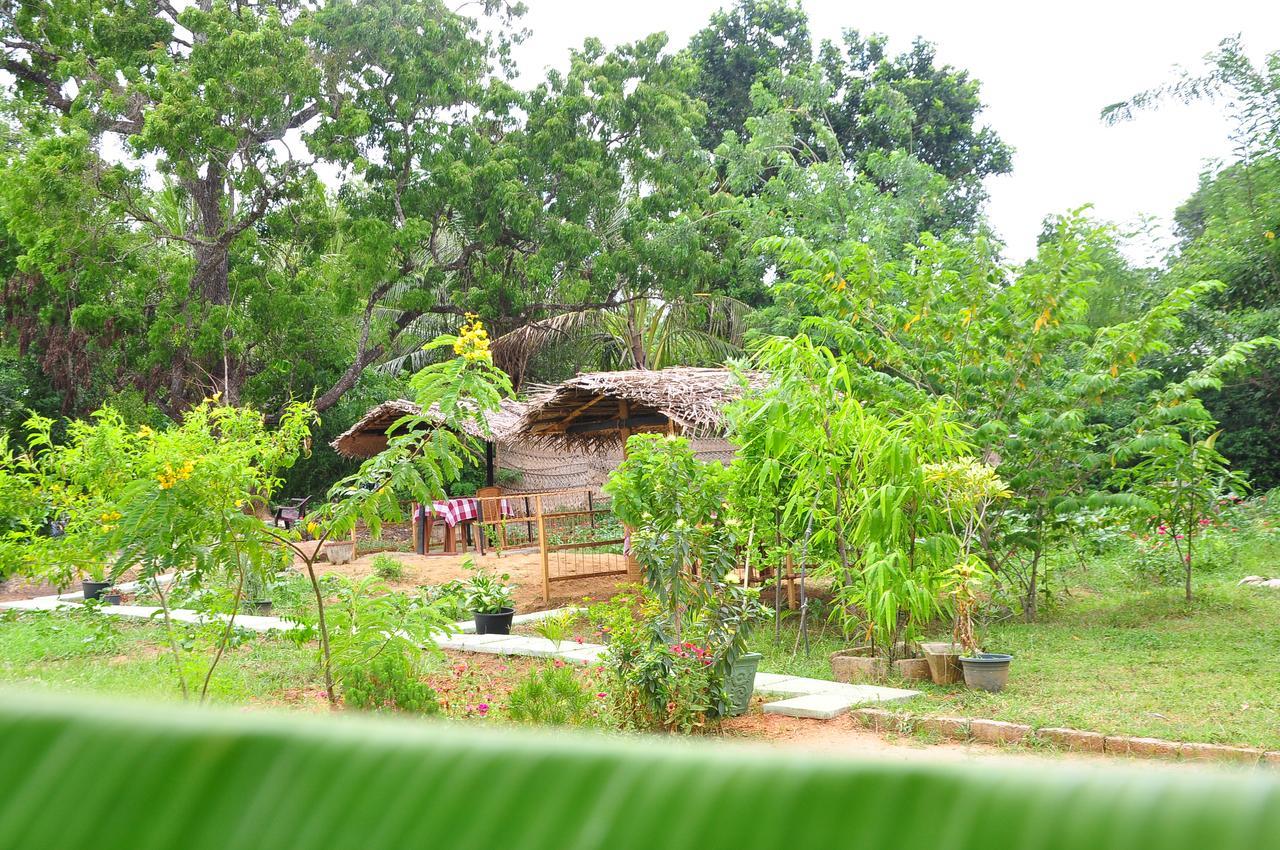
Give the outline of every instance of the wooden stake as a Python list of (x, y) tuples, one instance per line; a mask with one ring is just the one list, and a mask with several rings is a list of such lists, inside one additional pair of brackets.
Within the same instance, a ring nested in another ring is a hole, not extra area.
[(537, 521), (542, 574), (543, 603), (549, 602), (550, 590), (549, 559), (548, 543), (545, 532), (545, 524), (543, 514), (543, 502), (540, 494), (536, 499)]

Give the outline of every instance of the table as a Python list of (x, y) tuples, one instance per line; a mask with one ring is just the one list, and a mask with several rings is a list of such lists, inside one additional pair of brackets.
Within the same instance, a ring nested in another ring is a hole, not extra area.
[[(427, 554), (431, 533), (432, 517), (437, 516), (445, 522), (444, 553), (451, 554), (456, 552), (455, 526), (464, 525), (463, 551), (466, 551), (466, 530), (479, 518), (481, 513), (480, 500), (474, 497), (463, 497), (433, 501), (430, 512), (425, 510), (423, 505), (415, 503), (412, 508), (415, 530), (415, 549), (418, 554)], [(506, 498), (499, 499), (499, 510), (502, 517), (515, 516)], [(478, 546), (483, 554), (483, 540), (479, 538)]]

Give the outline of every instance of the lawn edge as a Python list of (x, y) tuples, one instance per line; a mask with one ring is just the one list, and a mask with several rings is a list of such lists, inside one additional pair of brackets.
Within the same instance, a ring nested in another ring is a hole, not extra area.
[(1159, 758), (1183, 761), (1226, 763), (1254, 766), (1263, 765), (1280, 767), (1280, 751), (1196, 742), (1182, 742), (1146, 737), (1115, 735), (1063, 727), (1040, 727), (982, 718), (919, 715), (876, 708), (859, 708), (849, 712), (855, 722), (873, 731), (906, 734), (918, 731), (957, 741), (1026, 746), (1047, 745), (1061, 750), (1145, 758)]

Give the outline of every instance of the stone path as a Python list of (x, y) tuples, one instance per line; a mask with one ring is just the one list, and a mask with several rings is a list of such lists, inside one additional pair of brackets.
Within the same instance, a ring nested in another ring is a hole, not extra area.
[[(856, 707), (903, 701), (919, 695), (918, 691), (867, 685), (857, 685), (761, 672), (755, 676), (754, 691), (761, 696), (780, 698), (763, 706), (764, 713), (803, 718), (832, 719)], [(582, 665), (596, 663), (606, 650), (605, 646), (568, 640), (557, 643), (544, 638), (519, 635), (476, 635), (473, 620), (454, 623), (452, 634), (437, 634), (434, 641), (442, 648), (458, 651), (551, 658)], [(0, 602), (0, 609), (49, 610), (81, 604), (82, 593)], [(276, 616), (238, 615), (235, 619), (236, 626), (255, 632), (283, 631), (298, 627), (294, 623)], [(160, 607), (129, 605), (104, 605), (99, 610), (108, 615), (150, 620), (163, 615)], [(170, 609), (169, 616), (173, 621), (194, 623), (204, 621), (208, 615), (189, 609)], [(515, 615), (513, 625), (527, 624), (560, 614), (564, 609)], [(132, 591), (135, 587), (122, 584), (121, 590)], [(215, 615), (225, 621), (228, 615)]]

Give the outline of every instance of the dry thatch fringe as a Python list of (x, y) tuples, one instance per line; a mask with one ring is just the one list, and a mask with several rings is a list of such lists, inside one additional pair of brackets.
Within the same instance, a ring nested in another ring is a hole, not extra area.
[[(742, 396), (745, 388), (758, 389), (764, 386), (764, 377), (757, 373), (746, 373), (746, 385), (730, 370), (709, 368), (671, 367), (663, 370), (637, 370), (585, 373), (540, 392), (528, 402), (510, 438), (527, 437), (549, 444), (570, 445), (599, 450), (619, 443), (618, 431), (608, 425), (622, 420), (622, 403), (627, 405), (627, 418), (633, 420), (660, 417), (667, 421), (634, 426), (631, 431), (666, 431), (668, 421), (675, 432), (689, 436), (709, 436), (724, 433), (724, 406)], [(602, 430), (589, 430), (598, 425)]]
[[(386, 448), (388, 429), (402, 417), (421, 413), (420, 405), (406, 399), (394, 399), (373, 407), (350, 428), (329, 443), (339, 454), (352, 458), (364, 458), (371, 457)], [(504, 399), (499, 409), (488, 414), (486, 418), (491, 434), (485, 434), (478, 421), (470, 420), (464, 423), (463, 429), (468, 435), (486, 440), (504, 440), (513, 431), (523, 411), (524, 404), (511, 399)], [(428, 411), (428, 417), (437, 421), (441, 418), (437, 412)]]

